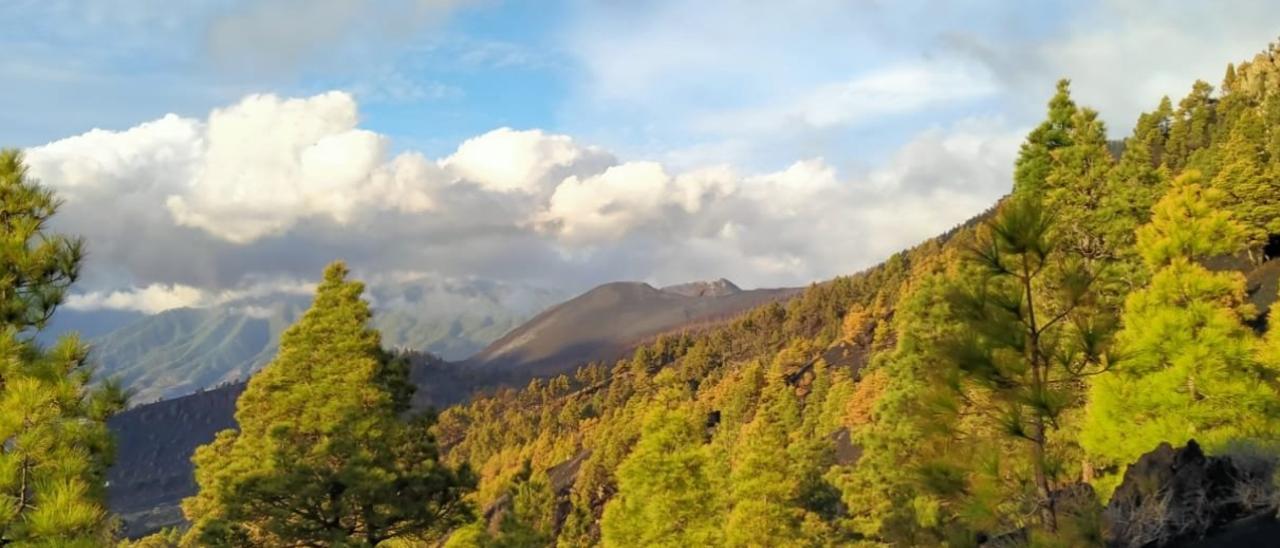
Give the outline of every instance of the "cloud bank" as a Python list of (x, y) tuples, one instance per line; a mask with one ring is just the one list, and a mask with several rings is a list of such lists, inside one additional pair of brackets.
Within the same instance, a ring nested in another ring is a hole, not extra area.
[(1005, 192), (1020, 131), (1010, 131), (1000, 120), (971, 120), (922, 132), (873, 171), (844, 174), (821, 158), (802, 159), (777, 172), (744, 172), (727, 164), (680, 169), (645, 159), (626, 159), (568, 136), (502, 127), (465, 140), (450, 154), (435, 160), (413, 150), (392, 154), (390, 138), (360, 127), (357, 101), (342, 91), (297, 98), (254, 94), (199, 119), (170, 115), (120, 131), (95, 130), (27, 150), (31, 172), (67, 199), (56, 228), (88, 237), (91, 256), (84, 292), (69, 304), (74, 308), (117, 308), (152, 312), (169, 308), (222, 302), (272, 284), (294, 285), (313, 278), (325, 262), (342, 257), (368, 276), (391, 272), (431, 273), (448, 277), (477, 277), (575, 291), (609, 280), (636, 279), (665, 283), (724, 276), (748, 286), (797, 285), (853, 272), (967, 219)]

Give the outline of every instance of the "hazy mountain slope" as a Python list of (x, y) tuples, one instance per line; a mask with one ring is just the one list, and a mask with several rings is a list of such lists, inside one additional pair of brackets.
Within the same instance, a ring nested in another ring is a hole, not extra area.
[(787, 298), (798, 293), (798, 289), (764, 289), (744, 291), (725, 279), (712, 282), (698, 282), (660, 289), (639, 282), (617, 282), (603, 285), (546, 311), (493, 343), (464, 363), (473, 367), (502, 372), (510, 371), (533, 376), (544, 376), (567, 372), (585, 362), (613, 359), (643, 340), (680, 327), (724, 319), (765, 303)]
[(92, 341), (93, 355), (100, 365), (99, 378), (116, 378), (134, 392), (132, 403), (139, 404), (186, 394), (222, 383), (245, 378), (268, 361), (274, 353), (279, 333), (301, 312), (298, 306), (281, 303), (265, 309), (270, 313), (247, 313), (231, 306), (200, 309), (175, 309), (141, 319), (109, 334)]
[(418, 280), (413, 282), (372, 286), (367, 293), (375, 308), (375, 327), (381, 332), (384, 346), (428, 352), (451, 361), (457, 361), (470, 356), (540, 312), (570, 296), (558, 291), (480, 280)]
[[(133, 405), (180, 396), (223, 383), (244, 379), (274, 357), (280, 333), (297, 319), (308, 305), (307, 299), (294, 296), (276, 296), (198, 309), (175, 309), (138, 319), (91, 341), (94, 359), (99, 363), (98, 378), (116, 377), (134, 392)], [(454, 361), (467, 357), (538, 312), (562, 299), (558, 292), (485, 281), (415, 280), (369, 288), (369, 297), (375, 306), (374, 324), (382, 333), (385, 347), (428, 351)]]

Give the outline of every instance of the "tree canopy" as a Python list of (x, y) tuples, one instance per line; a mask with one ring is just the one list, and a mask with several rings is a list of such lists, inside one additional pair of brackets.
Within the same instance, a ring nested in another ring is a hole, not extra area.
[(462, 497), (472, 483), (468, 474), (441, 463), (428, 416), (406, 421), (401, 416), (409, 402), (406, 363), (392, 358), (379, 347), (379, 334), (367, 326), (372, 312), (361, 297), (364, 285), (347, 279), (348, 269), (341, 262), (328, 265), (310, 310), (283, 334), (278, 357), (252, 378), (237, 404), (238, 431), (222, 431), (214, 442), (199, 449), (194, 458), (200, 493), (184, 502), (183, 510), (193, 526), (188, 538), (199, 544), (373, 546), (394, 538), (434, 538), (470, 518), (470, 509)]

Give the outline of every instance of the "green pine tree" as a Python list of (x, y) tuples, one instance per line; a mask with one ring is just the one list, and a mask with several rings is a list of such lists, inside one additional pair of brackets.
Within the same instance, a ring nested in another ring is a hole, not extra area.
[(1151, 209), (1160, 195), (1167, 191), (1170, 176), (1167, 169), (1162, 166), (1172, 110), (1170, 100), (1165, 96), (1155, 112), (1141, 114), (1130, 138), (1125, 141), (1124, 151), (1108, 179), (1098, 215), (1103, 221), (1100, 229), (1113, 254), (1116, 263), (1109, 268), (1123, 285), (1123, 292), (1131, 291), (1145, 283), (1147, 276), (1136, 248), (1136, 230), (1150, 220)]
[(1261, 119), (1251, 111), (1245, 111), (1234, 125), (1229, 137), (1218, 152), (1219, 169), (1210, 185), (1222, 191), (1225, 198), (1222, 205), (1232, 212), (1233, 218), (1241, 224), (1244, 230), (1244, 247), (1252, 257), (1260, 258), (1259, 252), (1270, 234), (1280, 234), (1280, 194), (1275, 183), (1276, 173), (1268, 170)]
[(1172, 190), (1156, 205), (1151, 222), (1138, 232), (1139, 247), (1147, 265), (1154, 273), (1148, 286), (1128, 296), (1123, 317), (1124, 327), (1117, 337), (1121, 357), (1112, 370), (1093, 380), (1081, 442), (1100, 472), (1097, 485), (1104, 495), (1112, 491), (1123, 466), (1165, 441), (1177, 446), (1194, 438), (1210, 452), (1224, 447), (1227, 443), (1280, 431), (1280, 396), (1266, 380), (1275, 378), (1276, 371), (1256, 362), (1254, 335), (1243, 322), (1253, 316), (1252, 307), (1245, 299), (1244, 276), (1234, 272), (1212, 272), (1199, 263), (1204, 259), (1237, 251), (1243, 245), (1245, 229), (1222, 208), (1223, 193), (1199, 186), (1199, 172), (1189, 171), (1177, 179)]
[[(1070, 145), (1051, 151), (1052, 162), (1043, 182), (1046, 207), (1056, 212), (1060, 243), (1079, 256), (1091, 260), (1110, 259), (1116, 255), (1114, 244), (1105, 240), (1105, 225), (1114, 220), (1104, 215), (1103, 204), (1107, 181), (1114, 161), (1107, 147), (1105, 126), (1092, 109), (1080, 108), (1072, 116), (1069, 131)], [(1059, 93), (1068, 93), (1064, 87)]]
[(104, 420), (123, 406), (123, 395), (113, 384), (91, 390), (86, 347), (74, 336), (64, 336), (53, 348), (43, 348), (33, 340), (34, 333), (45, 326), (78, 274), (83, 255), (80, 241), (48, 232), (46, 225), (60, 205), (53, 193), (28, 177), (20, 153), (13, 150), (0, 151), (0, 545), (9, 544), (44, 546), (102, 546), (110, 540), (112, 525), (104, 506), (104, 476), (112, 455), (112, 444)]
[(1212, 142), (1213, 133), (1217, 123), (1217, 116), (1212, 86), (1204, 81), (1196, 81), (1193, 86), (1191, 93), (1180, 102), (1169, 131), (1167, 146), (1164, 162), (1174, 173), (1180, 173), (1185, 167), (1197, 165), (1197, 155), (1203, 156)]
[(1078, 108), (1070, 96), (1070, 80), (1063, 79), (1058, 82), (1055, 95), (1050, 99), (1047, 119), (1031, 132), (1021, 146), (1018, 158), (1015, 164), (1014, 185), (1014, 192), (1039, 192), (1045, 190), (1045, 182), (1052, 171), (1055, 151), (1073, 144), (1072, 137), (1075, 120)]
[(645, 417), (640, 441), (617, 469), (618, 492), (606, 506), (601, 521), (601, 541), (604, 547), (650, 546), (655, 547), (720, 546), (723, 540), (716, 497), (708, 471), (710, 465), (708, 451), (702, 443), (702, 425), (693, 412), (681, 407), (670, 409), (665, 404), (660, 404)]
[(788, 453), (790, 433), (798, 433), (800, 425), (799, 405), (779, 371), (772, 371), (759, 409), (752, 420), (744, 426), (734, 451), (729, 479), (729, 512), (725, 525), (725, 542), (727, 546), (779, 546), (798, 539), (805, 511), (797, 504), (801, 478), (796, 475)]
[[(990, 512), (1039, 515), (1039, 525), (1052, 534), (1059, 524), (1052, 494), (1062, 479), (1062, 458), (1055, 454), (1055, 441), (1066, 413), (1076, 404), (1083, 377), (1104, 368), (1112, 324), (1095, 291), (1096, 271), (1054, 239), (1054, 221), (1035, 195), (1014, 195), (988, 224), (968, 260), (973, 278), (959, 281), (949, 297), (953, 319), (962, 329), (929, 349), (935, 360), (949, 372), (938, 406), (947, 425), (968, 423), (997, 444), (1013, 444), (1011, 463), (1018, 463), (1028, 476), (1004, 485), (1002, 506), (1015, 506)], [(943, 466), (925, 468), (926, 484), (945, 497), (964, 499), (984, 490), (986, 478), (1005, 476), (982, 469), (998, 465), (997, 461), (972, 458), (956, 461), (956, 454), (938, 461)], [(1028, 500), (1019, 501), (1018, 483), (1034, 487)]]
[(371, 312), (361, 297), (364, 285), (347, 279), (347, 268), (340, 262), (327, 267), (310, 310), (283, 334), (278, 356), (254, 377), (237, 403), (236, 418), (241, 430), (220, 432), (214, 442), (199, 449), (194, 458), (200, 493), (182, 503), (184, 512), (193, 525), (188, 538), (198, 543), (265, 546), (300, 545), (370, 546), (392, 538), (434, 538), (470, 518), (470, 511), (461, 496), (471, 487), (470, 476), (441, 464), (433, 436), (427, 431), (434, 418), (426, 415), (407, 422), (400, 417), (410, 399), (405, 362), (391, 358), (380, 347), (379, 334), (368, 327)]

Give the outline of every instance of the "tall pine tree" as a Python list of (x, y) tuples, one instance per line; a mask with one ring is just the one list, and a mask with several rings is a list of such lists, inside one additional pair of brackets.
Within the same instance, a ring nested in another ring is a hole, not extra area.
[[(948, 301), (953, 320), (962, 329), (932, 344), (929, 353), (948, 372), (940, 408), (951, 412), (940, 414), (948, 425), (976, 417), (974, 427), (1000, 433), (1024, 455), (1010, 462), (1021, 463), (1010, 470), (1023, 470), (1027, 476), (1005, 485), (1004, 499), (1017, 502), (1012, 512), (1039, 515), (1039, 525), (1051, 533), (1057, 529), (1058, 519), (1053, 493), (1062, 479), (1061, 456), (1054, 454), (1055, 434), (1061, 428), (1064, 414), (1076, 404), (1083, 377), (1104, 369), (1109, 359), (1106, 353), (1112, 326), (1095, 290), (1096, 272), (1055, 238), (1054, 221), (1035, 194), (1015, 194), (990, 220), (968, 260), (972, 272), (957, 283)], [(945, 497), (970, 497), (981, 491), (988, 475), (977, 469), (983, 465), (972, 460), (944, 462), (942, 467), (926, 468), (927, 483)], [(1029, 498), (1018, 501), (1017, 483), (1033, 486)]]
[(407, 422), (399, 416), (407, 409), (410, 394), (405, 361), (392, 359), (380, 347), (379, 334), (367, 326), (372, 313), (361, 297), (364, 285), (347, 279), (347, 268), (340, 262), (327, 267), (310, 310), (283, 334), (278, 356), (252, 379), (237, 403), (236, 418), (241, 430), (220, 432), (214, 442), (199, 449), (194, 458), (199, 494), (183, 502), (184, 512), (193, 526), (188, 538), (200, 544), (269, 546), (300, 545), (371, 546), (392, 538), (432, 539), (470, 517), (462, 496), (471, 485), (469, 475), (441, 464), (427, 417)]
[(1193, 86), (1191, 93), (1181, 101), (1174, 115), (1169, 134), (1164, 162), (1174, 173), (1179, 173), (1186, 167), (1204, 167), (1197, 165), (1206, 161), (1204, 154), (1212, 142), (1212, 135), (1217, 122), (1217, 116), (1212, 86), (1204, 81), (1196, 81)]
[[(1070, 144), (1051, 151), (1050, 167), (1043, 182), (1045, 205), (1058, 216), (1056, 225), (1060, 244), (1082, 258), (1094, 261), (1112, 258), (1116, 254), (1113, 243), (1105, 240), (1105, 225), (1112, 220), (1105, 216), (1103, 207), (1104, 193), (1113, 163), (1107, 144), (1105, 126), (1092, 109), (1080, 108), (1073, 114), (1069, 128)], [(1058, 93), (1066, 94), (1067, 90), (1063, 87)]]
[(744, 426), (735, 448), (731, 466), (729, 488), (729, 511), (725, 526), (725, 545), (730, 546), (775, 546), (799, 539), (804, 510), (797, 503), (801, 479), (795, 474), (788, 453), (789, 436), (800, 433), (800, 409), (792, 390), (776, 366), (770, 373), (759, 408), (751, 421)]
[(1141, 114), (1131, 137), (1125, 141), (1125, 148), (1119, 160), (1109, 176), (1098, 215), (1103, 220), (1100, 229), (1113, 254), (1116, 263), (1110, 267), (1116, 278), (1123, 283), (1123, 291), (1130, 291), (1145, 283), (1147, 274), (1136, 249), (1136, 230), (1149, 220), (1152, 206), (1167, 189), (1170, 177), (1167, 169), (1162, 164), (1172, 113), (1171, 101), (1165, 96), (1155, 112)]

